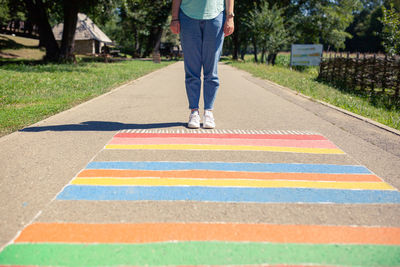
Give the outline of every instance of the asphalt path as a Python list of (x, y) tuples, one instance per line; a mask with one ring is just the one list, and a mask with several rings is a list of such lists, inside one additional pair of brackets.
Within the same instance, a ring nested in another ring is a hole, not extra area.
[[(262, 80), (224, 64), (219, 65), (221, 84), (215, 106), (216, 130), (190, 130), (185, 127), (189, 115), (184, 85), (183, 62), (178, 62), (118, 88), (106, 94), (0, 139), (0, 264), (32, 265), (202, 265), (282, 264), (347, 265), (400, 265), (400, 138), (396, 131), (390, 131), (364, 120), (297, 94), (290, 90)], [(256, 172), (265, 178), (246, 179)], [(81, 244), (100, 244), (105, 247), (93, 245), (83, 249)], [(272, 178), (264, 173), (280, 173)], [(189, 174), (178, 177), (185, 170)], [(114, 251), (111, 256), (104, 251)]]

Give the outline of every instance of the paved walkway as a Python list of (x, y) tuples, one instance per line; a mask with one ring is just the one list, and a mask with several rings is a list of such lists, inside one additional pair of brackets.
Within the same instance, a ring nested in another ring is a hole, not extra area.
[(176, 63), (93, 100), (20, 131), (0, 139), (0, 215), (0, 265), (55, 265), (59, 266), (140, 265), (328, 265), (400, 265), (400, 137), (370, 124), (299, 96), (285, 89), (224, 65), (220, 65), (221, 87), (216, 103), (215, 115), (217, 130), (190, 130), (185, 128), (188, 114), (184, 89), (183, 63)]

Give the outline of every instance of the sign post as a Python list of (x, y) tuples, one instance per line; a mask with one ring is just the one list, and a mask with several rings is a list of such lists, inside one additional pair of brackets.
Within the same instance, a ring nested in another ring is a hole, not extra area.
[(323, 49), (323, 45), (317, 44), (292, 44), (291, 49), (290, 67), (291, 66), (318, 66), (320, 65)]

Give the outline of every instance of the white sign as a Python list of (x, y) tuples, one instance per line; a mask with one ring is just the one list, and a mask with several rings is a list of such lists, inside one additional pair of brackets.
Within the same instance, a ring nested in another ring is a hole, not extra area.
[(317, 44), (316, 45), (312, 44), (299, 45), (297, 44), (292, 44), (291, 51), (291, 66), (319, 66), (321, 61), (322, 53), (323, 49), (323, 45)]

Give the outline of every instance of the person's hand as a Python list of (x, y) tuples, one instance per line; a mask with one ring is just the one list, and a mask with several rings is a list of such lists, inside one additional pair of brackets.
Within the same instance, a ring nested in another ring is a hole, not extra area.
[(230, 35), (234, 32), (234, 21), (233, 17), (229, 17), (231, 18), (227, 18), (224, 25), (224, 33), (225, 37), (229, 36)]
[(172, 32), (172, 33), (177, 34), (181, 33), (180, 32), (180, 24), (179, 20), (173, 20), (172, 22), (171, 20), (170, 28)]

